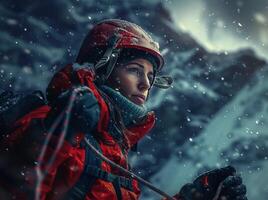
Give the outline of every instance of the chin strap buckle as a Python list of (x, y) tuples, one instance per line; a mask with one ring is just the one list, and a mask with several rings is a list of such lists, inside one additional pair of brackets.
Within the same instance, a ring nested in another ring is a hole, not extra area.
[(170, 88), (173, 82), (173, 81), (172, 77), (165, 75), (161, 76), (156, 76), (154, 81), (153, 86), (164, 89), (166, 89)]

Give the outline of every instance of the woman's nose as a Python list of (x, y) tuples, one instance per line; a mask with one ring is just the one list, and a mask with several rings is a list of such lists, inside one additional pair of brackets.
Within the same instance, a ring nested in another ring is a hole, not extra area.
[(150, 86), (150, 81), (148, 77), (144, 75), (145, 76), (140, 77), (139, 84), (139, 89), (143, 91), (145, 91), (149, 89), (151, 85)]

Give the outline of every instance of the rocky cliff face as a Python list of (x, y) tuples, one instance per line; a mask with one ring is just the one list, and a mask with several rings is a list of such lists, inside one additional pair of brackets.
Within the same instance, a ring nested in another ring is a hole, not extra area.
[[(208, 52), (189, 35), (176, 28), (168, 11), (161, 4), (142, 1), (138, 4), (134, 1), (120, 1), (108, 2), (103, 0), (96, 2), (88, 0), (46, 1), (42, 2), (24, 1), (2, 2), (0, 6), (1, 17), (0, 50), (0, 78), (1, 90), (9, 89), (19, 91), (38, 89), (44, 90), (53, 73), (67, 63), (74, 61), (75, 56), (84, 37), (95, 22), (108, 18), (120, 18), (135, 22), (151, 33), (160, 44), (167, 63), (162, 71), (174, 77), (174, 86), (168, 90), (161, 90), (153, 89), (151, 93), (151, 101), (147, 105), (156, 112), (158, 118), (156, 128), (139, 145), (138, 154), (131, 157), (136, 171), (170, 193), (178, 191), (179, 186), (193, 178), (196, 174), (208, 169), (229, 164), (236, 166), (242, 174), (248, 186), (249, 199), (263, 199), (267, 196), (268, 186), (266, 182), (265, 171), (268, 167), (267, 162), (267, 123), (268, 118), (267, 87), (265, 81), (268, 76), (266, 62), (258, 58), (253, 51), (246, 49), (235, 52), (224, 52), (220, 53)], [(151, 193), (145, 190), (143, 197), (149, 199), (154, 197)], [(262, 187), (254, 185), (256, 180), (261, 183)]]

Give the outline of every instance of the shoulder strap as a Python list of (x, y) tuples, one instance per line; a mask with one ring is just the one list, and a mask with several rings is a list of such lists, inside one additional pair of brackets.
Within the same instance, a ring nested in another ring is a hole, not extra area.
[[(80, 200), (85, 199), (85, 197), (88, 192), (95, 182), (95, 180), (98, 178), (96, 177), (91, 175), (90, 177), (87, 171), (89, 165), (90, 166), (94, 166), (99, 168), (101, 164), (101, 160), (97, 157), (93, 151), (86, 146), (85, 147), (86, 154), (85, 157), (85, 164), (84, 169), (79, 179), (76, 183), (69, 191), (64, 199), (71, 200)], [(92, 134), (87, 134), (86, 138), (89, 140), (92, 145), (101, 152), (101, 149), (97, 141), (93, 136)]]

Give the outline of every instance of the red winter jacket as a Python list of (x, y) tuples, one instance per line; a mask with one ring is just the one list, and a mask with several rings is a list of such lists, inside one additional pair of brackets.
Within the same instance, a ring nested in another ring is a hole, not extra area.
[[(92, 118), (92, 121), (96, 120), (96, 123), (89, 125), (80, 118), (76, 121), (78, 122), (69, 128), (73, 130), (70, 137), (63, 142), (63, 145), (57, 153), (55, 158), (48, 169), (40, 185), (37, 189), (40, 193), (41, 200), (68, 199), (66, 195), (75, 185), (81, 178), (87, 164), (86, 153), (86, 147), (80, 144), (85, 134), (90, 134), (97, 138), (96, 140), (102, 154), (114, 162), (127, 169), (128, 169), (127, 154), (112, 135), (108, 131), (109, 124), (111, 121), (111, 109), (93, 82), (94, 78), (94, 72), (88, 68), (74, 69), (73, 65), (68, 65), (55, 75), (49, 85), (47, 91), (47, 97), (49, 101), (55, 101), (51, 106), (44, 106), (33, 111), (18, 121), (17, 124), (22, 124), (23, 132), (22, 136), (27, 128), (32, 121), (37, 119), (41, 121), (53, 115), (54, 110), (53, 106), (62, 92), (67, 91), (78, 84), (89, 87), (91, 92), (87, 94), (86, 98), (92, 98), (96, 102), (86, 108), (87, 112), (81, 110), (82, 115), (85, 114), (87, 120)], [(84, 197), (85, 200), (105, 199), (114, 200), (119, 199), (118, 194), (125, 200), (134, 200), (139, 198), (140, 194), (140, 190), (136, 180), (130, 180), (132, 190), (130, 190), (120, 184), (119, 190), (115, 188), (115, 184), (107, 180), (100, 178), (96, 178), (92, 186), (87, 191)], [(153, 113), (149, 113), (143, 122), (132, 127), (127, 127), (129, 134), (127, 134), (129, 148), (133, 147), (141, 138), (151, 130), (155, 122), (155, 117)], [(48, 144), (43, 159), (42, 169), (45, 169), (48, 165), (47, 161), (51, 158), (59, 138), (59, 129), (56, 130), (52, 137), (50, 144)], [(121, 179), (125, 175), (102, 160), (99, 166), (99, 168), (105, 173)], [(36, 184), (36, 176), (32, 175), (26, 178), (26, 184)], [(87, 115), (89, 113), (98, 115), (98, 117)], [(17, 194), (23, 199), (23, 192)], [(46, 134), (43, 134), (43, 140), (44, 140)], [(37, 145), (37, 149), (42, 147)], [(80, 126), (84, 128), (79, 129)]]

